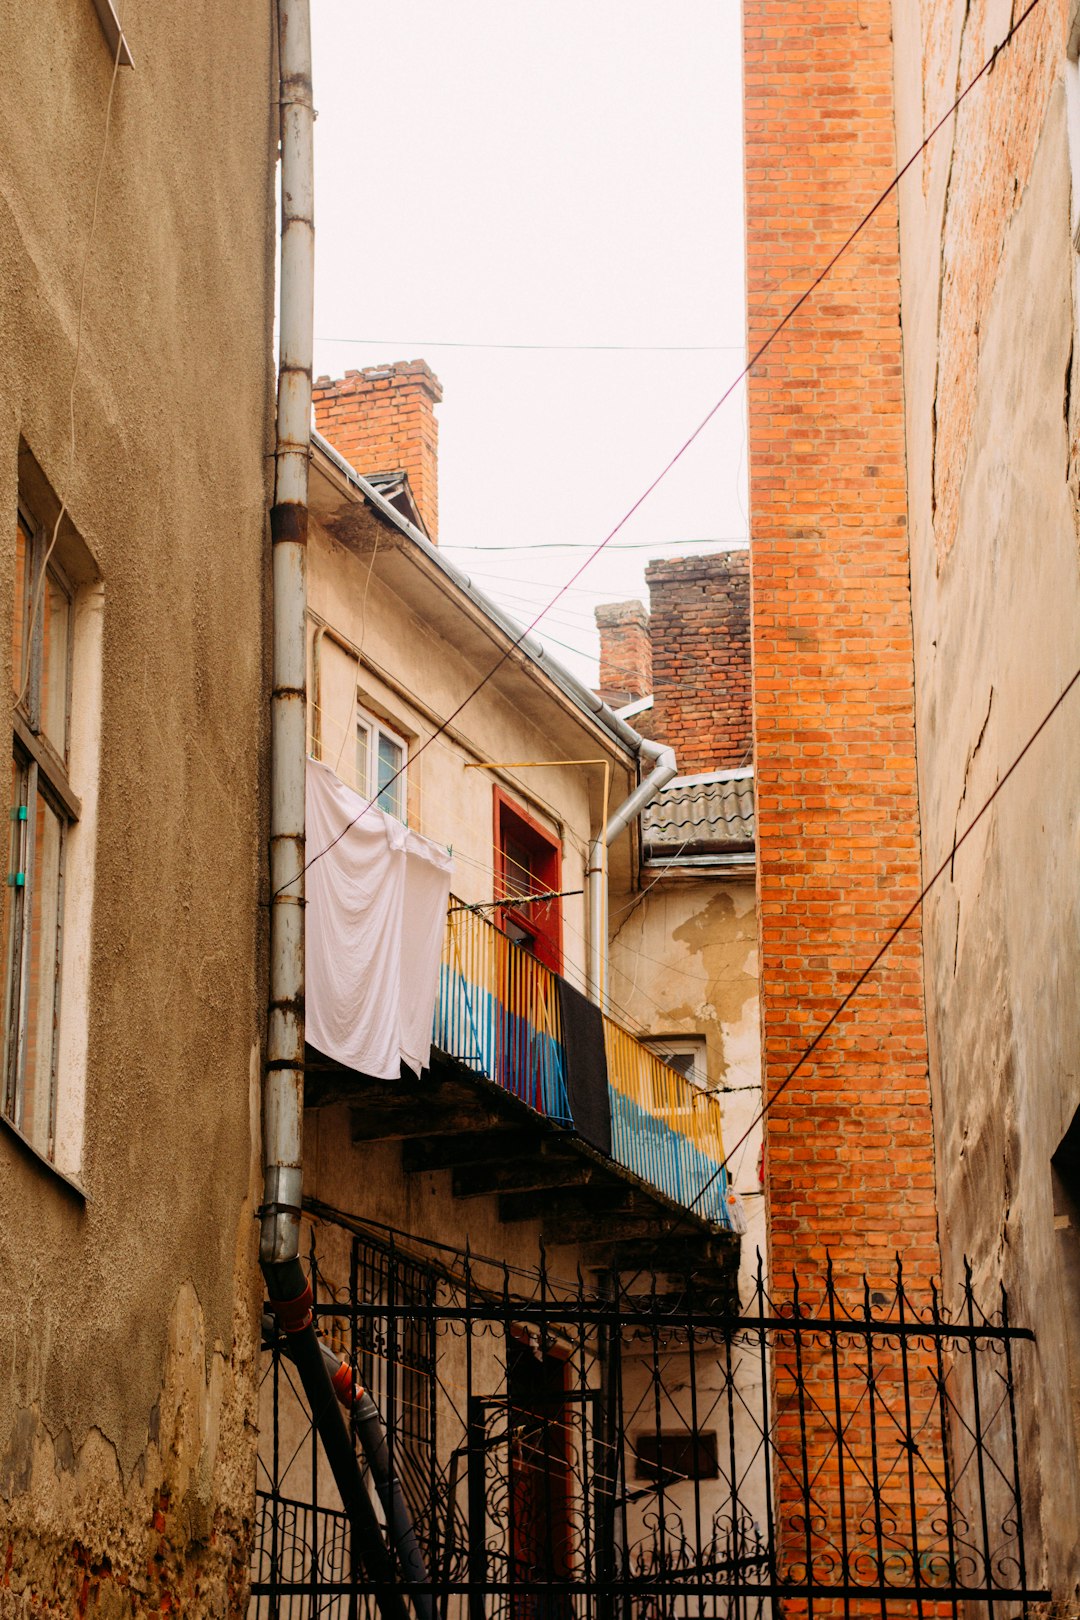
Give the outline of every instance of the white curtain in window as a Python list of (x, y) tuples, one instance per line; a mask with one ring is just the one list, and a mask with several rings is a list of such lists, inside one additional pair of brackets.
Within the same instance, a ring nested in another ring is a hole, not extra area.
[(312, 862), (306, 874), (306, 1013), (308, 1042), (323, 1054), (349, 1068), (377, 1078), (398, 1079), (402, 1062), (418, 1074), (428, 1061), (453, 862), (447, 850), (408, 828), (359, 796), (322, 763), (307, 760), (307, 861)]

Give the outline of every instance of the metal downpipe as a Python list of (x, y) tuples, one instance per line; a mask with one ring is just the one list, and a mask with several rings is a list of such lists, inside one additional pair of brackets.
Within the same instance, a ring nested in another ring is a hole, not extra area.
[(586, 875), (588, 898), (588, 946), (587, 981), (590, 998), (603, 1009), (607, 1004), (607, 954), (608, 892), (606, 850), (663, 786), (677, 775), (678, 768), (674, 749), (642, 738), (639, 754), (654, 761), (654, 768), (610, 817), (606, 825), (590, 844)]
[(310, 438), (314, 254), (313, 187), (313, 122), (309, 0), (280, 0), (278, 11), (280, 83), (281, 198), (279, 365), (274, 504), (271, 511), (273, 591), (270, 848), (270, 979), (264, 1107), (264, 1192), (259, 1255), (263, 1266), (282, 1263), (298, 1256), (301, 1201), (304, 1032), (303, 882), (306, 709), (306, 661), (305, 650), (307, 505)]
[[(310, 1286), (299, 1259), (304, 1091), (304, 912), (306, 712), (306, 559), (312, 392), (314, 261), (313, 107), (309, 0), (278, 0), (278, 30), (280, 89), (281, 203), (279, 356), (274, 503), (270, 512), (273, 595), (272, 644), (270, 858), (270, 978), (263, 1118), (264, 1190), (260, 1232), (260, 1263), (290, 1355), (298, 1370), (308, 1404), (384, 1620), (409, 1620), (398, 1571), (385, 1543), (312, 1319)], [(381, 1488), (391, 1532), (407, 1581), (426, 1581), (427, 1574), (404, 1499), (394, 1481), (386, 1477)], [(419, 1620), (430, 1620), (430, 1599), (419, 1593), (412, 1600)], [(375, 1446), (371, 1413), (363, 1413), (361, 1430)]]

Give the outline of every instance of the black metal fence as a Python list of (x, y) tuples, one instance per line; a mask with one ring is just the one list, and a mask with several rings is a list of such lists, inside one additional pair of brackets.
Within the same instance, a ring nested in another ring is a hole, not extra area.
[[(814, 1294), (773, 1299), (760, 1276), (748, 1311), (735, 1318), (685, 1280), (609, 1276), (599, 1290), (553, 1276), (543, 1263), (528, 1273), (445, 1250), (423, 1257), (371, 1238), (324, 1225), (312, 1256), (319, 1330), (352, 1367), (380, 1411), (391, 1475), (399, 1482), (423, 1556), (423, 1576), (400, 1581), (416, 1620), (747, 1620), (775, 1612), (944, 1615), (975, 1604), (1005, 1620), (1048, 1596), (1031, 1585), (1025, 1549), (1016, 1384), (1033, 1349), (1030, 1333), (1009, 1323), (1005, 1298), (992, 1317), (978, 1309), (968, 1278), (956, 1311), (909, 1295), (898, 1266), (889, 1289), (843, 1299), (829, 1274)], [(289, 1361), (277, 1342), (267, 1352), (251, 1616), (376, 1620), (386, 1595), (362, 1566)]]

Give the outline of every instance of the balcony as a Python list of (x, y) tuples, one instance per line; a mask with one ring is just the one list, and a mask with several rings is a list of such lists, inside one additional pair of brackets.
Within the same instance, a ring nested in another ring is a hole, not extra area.
[[(464, 1068), (482, 1076), (561, 1129), (575, 1130), (569, 1095), (559, 979), (481, 915), (451, 899), (433, 1033), (433, 1047)], [(671, 1067), (615, 1020), (603, 1015), (612, 1160), (661, 1196), (714, 1226), (733, 1230), (718, 1100)]]

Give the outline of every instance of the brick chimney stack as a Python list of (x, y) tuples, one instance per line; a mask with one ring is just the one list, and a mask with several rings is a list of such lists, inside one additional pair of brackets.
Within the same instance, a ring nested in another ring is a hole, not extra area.
[(437, 423), (433, 409), (442, 399), (442, 385), (423, 359), (348, 371), (340, 381), (321, 376), (314, 384), (313, 399), (317, 429), (358, 473), (365, 476), (380, 473), (405, 473), (425, 530), (432, 541), (437, 541), (438, 504), (437, 481)]
[(645, 572), (650, 595), (650, 628), (654, 704), (649, 716), (649, 735), (675, 748), (681, 774), (749, 765), (752, 758), (752, 719), (749, 552), (745, 549), (653, 561)]
[(600, 675), (599, 696), (617, 708), (652, 692), (652, 658), (649, 634), (649, 615), (639, 599), (601, 605), (595, 609), (595, 619), (600, 635)]

